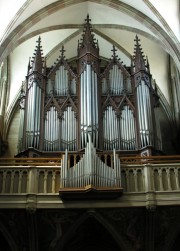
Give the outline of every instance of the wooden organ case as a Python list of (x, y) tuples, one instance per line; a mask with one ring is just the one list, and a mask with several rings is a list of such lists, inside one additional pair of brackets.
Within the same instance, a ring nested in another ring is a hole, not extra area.
[[(160, 135), (158, 131), (158, 118), (155, 111), (158, 101), (158, 97), (151, 83), (151, 77), (148, 60), (144, 58), (138, 37), (135, 38), (135, 50), (131, 60), (131, 67), (124, 66), (116, 54), (116, 50), (113, 45), (111, 60), (101, 60), (99, 53), (99, 46), (94, 36), (90, 22), (89, 16), (87, 16), (81, 41), (78, 45), (78, 53), (76, 61), (68, 61), (65, 57), (65, 52), (64, 47), (62, 47), (60, 56), (54, 66), (49, 69), (46, 65), (46, 60), (42, 57), (41, 38), (38, 39), (36, 48), (33, 59), (29, 62), (26, 87), (22, 91), (20, 101), (20, 128), (19, 133), (18, 156), (32, 157), (45, 156), (58, 156), (63, 155), (63, 164), (68, 169), (67, 153), (76, 153), (78, 157), (70, 164), (72, 168), (82, 162), (82, 167), (90, 172), (90, 168), (93, 174), (99, 172), (99, 166), (102, 166), (103, 173), (107, 176), (111, 176), (112, 180), (105, 184), (94, 177), (96, 176), (89, 176), (88, 181), (78, 181), (78, 173), (74, 174), (76, 177), (76, 181), (71, 182), (66, 179), (72, 175), (67, 170), (62, 172), (62, 189), (70, 187), (98, 187), (101, 182), (101, 187), (120, 187), (120, 170), (115, 170), (118, 165), (117, 155), (153, 155), (160, 150)], [(105, 160), (103, 156), (109, 156), (113, 156), (113, 160)], [(104, 170), (108, 168), (114, 169), (114, 173)], [(117, 180), (115, 185), (113, 180)]]

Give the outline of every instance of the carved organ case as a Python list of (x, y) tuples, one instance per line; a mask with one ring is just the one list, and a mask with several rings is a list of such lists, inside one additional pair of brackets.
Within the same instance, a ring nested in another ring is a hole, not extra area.
[(54, 66), (50, 68), (46, 67), (46, 62), (42, 55), (41, 38), (38, 39), (34, 56), (28, 66), (27, 83), (25, 89), (22, 88), (20, 100), (20, 127), (18, 151), (20, 156), (27, 156), (30, 149), (35, 155), (51, 154), (55, 154), (66, 150), (75, 152), (82, 151), (86, 146), (90, 138), (95, 148), (99, 151), (109, 152), (115, 150), (120, 153), (127, 154), (153, 154), (158, 150), (156, 141), (158, 122), (155, 118), (155, 114), (154, 109), (158, 99), (157, 95), (151, 84), (151, 76), (149, 68), (148, 60), (144, 58), (138, 37), (135, 38), (135, 51), (131, 61), (131, 66), (127, 67), (118, 59), (116, 49), (113, 45), (111, 60), (101, 60), (99, 53), (99, 46), (94, 36), (90, 22), (89, 16), (87, 16), (81, 41), (82, 42), (78, 42), (78, 54), (75, 62), (66, 59), (64, 47), (62, 47), (60, 56)]

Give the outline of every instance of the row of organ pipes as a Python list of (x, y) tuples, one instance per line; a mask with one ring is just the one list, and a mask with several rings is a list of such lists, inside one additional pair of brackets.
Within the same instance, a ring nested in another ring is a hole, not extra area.
[(44, 146), (44, 150), (47, 151), (57, 151), (60, 149), (64, 150), (67, 149), (71, 151), (75, 151), (76, 149), (76, 137), (77, 139), (76, 132), (77, 134), (75, 114), (71, 107), (69, 106), (64, 112), (62, 118), (58, 118), (58, 113), (55, 107), (50, 107), (50, 109), (47, 113), (45, 121), (45, 127)]
[(125, 105), (123, 108), (121, 116), (120, 130), (121, 140), (120, 139), (121, 144), (120, 149), (127, 150), (134, 150), (137, 148), (136, 143), (136, 137), (135, 126), (135, 122), (134, 115), (132, 111), (129, 107), (130, 106)]
[(59, 120), (56, 108), (53, 105), (48, 112), (47, 110), (45, 121), (45, 125), (44, 142), (44, 147), (45, 151), (58, 151), (59, 148), (60, 150), (60, 120)]
[(103, 95), (107, 95), (109, 89), (112, 95), (120, 95), (124, 93), (132, 93), (132, 89), (130, 76), (129, 73), (126, 73), (126, 76), (123, 72), (118, 65), (113, 65), (112, 68), (109, 73), (109, 81), (105, 78), (103, 78), (102, 83), (102, 93)]
[(122, 110), (121, 113), (120, 117), (118, 117), (112, 107), (113, 106), (108, 106), (105, 112), (104, 113), (103, 122), (103, 126), (104, 132), (103, 130), (104, 140), (104, 149), (107, 150), (119, 149), (126, 150), (135, 150), (137, 146), (136, 145), (135, 123), (134, 116), (129, 106), (125, 105)]
[(65, 69), (63, 65), (62, 64), (56, 72), (55, 79), (54, 89), (55, 95), (59, 96), (62, 95), (67, 95), (68, 89), (68, 73), (66, 69)]
[(111, 69), (110, 72), (110, 81), (111, 93), (114, 94), (121, 94), (123, 92), (124, 88), (124, 78), (122, 73), (118, 66), (119, 65), (113, 65), (112, 71)]
[[(111, 106), (108, 106), (104, 112), (103, 121), (103, 128), (104, 150), (112, 150), (113, 148), (125, 150), (134, 150), (137, 148), (136, 143), (136, 131), (134, 114), (128, 105), (124, 105), (121, 109), (121, 115), (117, 117), (116, 113)], [(81, 127), (81, 149), (86, 146), (88, 139), (88, 131), (92, 129), (92, 140), (95, 146), (98, 147), (99, 124), (98, 117), (98, 100), (97, 79), (97, 75), (89, 63), (86, 68), (81, 74), (80, 113), (81, 117), (80, 121)], [(46, 112), (45, 120), (44, 139), (44, 151), (53, 151), (64, 150), (68, 145), (68, 150), (76, 150), (77, 148), (76, 140), (77, 134), (77, 123), (74, 112), (69, 108), (63, 112), (62, 119), (58, 118), (57, 109), (52, 106), (49, 111)], [(39, 143), (40, 127), (41, 97), (41, 89), (36, 81), (34, 81), (28, 91), (27, 107), (26, 134), (26, 148), (31, 147), (38, 148)], [(138, 115), (141, 143), (141, 147), (153, 144), (153, 132), (152, 111), (150, 96), (150, 91), (148, 86), (142, 79), (140, 83), (137, 87), (137, 95)], [(55, 83), (55, 91), (59, 90), (59, 96), (66, 91), (67, 92), (68, 81), (67, 76), (59, 88)], [(21, 146), (22, 137), (24, 113), (23, 109), (21, 109), (20, 122), (21, 120), (19, 139), (19, 143)], [(71, 82), (73, 87), (72, 86), (74, 92), (76, 89), (76, 82), (74, 78)], [(67, 71), (61, 66), (59, 72), (63, 72), (64, 70), (63, 76), (67, 75)], [(120, 89), (115, 89), (113, 86), (113, 90), (120, 92)], [(113, 71), (121, 70), (116, 67)], [(61, 77), (59, 73), (55, 76)], [(47, 86), (50, 86), (49, 81)]]
[(92, 142), (91, 143), (91, 138), (88, 133), (88, 140), (87, 144), (85, 148), (85, 152), (79, 162), (69, 169), (68, 164), (68, 153), (67, 149), (63, 157), (61, 171), (60, 188), (83, 188), (89, 186), (93, 186), (97, 188), (100, 187), (115, 187), (113, 188), (121, 187), (121, 176), (120, 161), (114, 150), (113, 153), (114, 158), (112, 166), (107, 166), (96, 154), (96, 150)]
[[(111, 105), (105, 108), (103, 119), (103, 128), (104, 150), (112, 150), (113, 148), (123, 150), (134, 150), (137, 148), (136, 139), (136, 130), (134, 114), (130, 107), (125, 104), (120, 111), (121, 115), (117, 116)], [(98, 147), (99, 124), (98, 103), (97, 75), (90, 64), (88, 64), (85, 70), (81, 74), (81, 92), (80, 96), (81, 104), (80, 108), (81, 140), (81, 149), (86, 146), (88, 139), (88, 131), (92, 129), (92, 140), (95, 146)], [(77, 122), (74, 113), (70, 107), (66, 108), (63, 113), (62, 119), (58, 118), (58, 113), (56, 108), (53, 106), (46, 113), (45, 119), (44, 140), (44, 151), (55, 151), (67, 149), (70, 150), (76, 150), (77, 148), (76, 140), (77, 134)], [(39, 142), (40, 129), (41, 95), (41, 89), (36, 81), (34, 81), (28, 91), (27, 108), (26, 117), (27, 115), (26, 126), (26, 148), (31, 147), (38, 148)], [(141, 147), (148, 145), (153, 145), (153, 134), (152, 109), (150, 97), (150, 91), (148, 86), (142, 79), (137, 88), (137, 94), (138, 116), (141, 141)], [(19, 145), (21, 146), (23, 126), (24, 112), (21, 108), (20, 123)], [(57, 90), (64, 95), (64, 91), (67, 90), (67, 76), (61, 84), (61, 87), (55, 84)], [(76, 86), (75, 78), (73, 80), (71, 85)], [(65, 73), (63, 76), (67, 75), (67, 70), (61, 67)], [(117, 81), (111, 79), (111, 83)], [(75, 91), (74, 86), (72, 91)], [(47, 85), (49, 87), (49, 81)]]
[(50, 96), (53, 94), (56, 96), (64, 96), (68, 94), (68, 92), (72, 94), (72, 95), (76, 95), (76, 79), (74, 78), (72, 78), (70, 82), (70, 87), (69, 84), (69, 79), (68, 72), (65, 68), (64, 66), (60, 66), (59, 70), (56, 71), (55, 80), (55, 81), (50, 78), (48, 80), (46, 87), (46, 94)]

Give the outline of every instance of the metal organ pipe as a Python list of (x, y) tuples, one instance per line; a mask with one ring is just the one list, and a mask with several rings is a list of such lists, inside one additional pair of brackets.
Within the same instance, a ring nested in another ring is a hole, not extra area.
[(74, 112), (71, 107), (68, 107), (66, 111), (64, 111), (64, 117), (62, 121), (62, 129), (61, 136), (63, 144), (62, 146), (62, 150), (68, 149), (69, 150), (75, 150), (76, 148), (76, 120)]
[(86, 146), (88, 139), (88, 131), (90, 131), (91, 132), (93, 141), (96, 146), (98, 146), (98, 107), (97, 86), (97, 75), (92, 68), (91, 64), (87, 64), (85, 70), (81, 74), (81, 126), (81, 144), (82, 148)]
[(113, 67), (110, 71), (110, 89), (112, 94), (116, 94), (117, 95), (121, 94), (124, 88), (124, 82), (123, 75), (121, 69), (119, 69), (118, 65), (113, 65)]
[(152, 115), (151, 108), (150, 93), (149, 88), (143, 80), (141, 80), (141, 84), (137, 87), (137, 98), (138, 102), (139, 118), (140, 131), (141, 137), (141, 147), (154, 144), (153, 143), (153, 132)]
[(34, 81), (30, 87), (28, 91), (27, 111), (26, 130), (26, 148), (31, 147), (39, 148), (38, 147), (39, 143), (40, 129), (40, 122), (41, 102), (41, 90), (36, 81)]
[(142, 94), (141, 93), (141, 85), (139, 84), (137, 88), (137, 94), (138, 108), (138, 112), (139, 124), (140, 134), (141, 142), (141, 146), (142, 148), (145, 144), (144, 143), (144, 134), (143, 130), (144, 126), (143, 109), (142, 107), (143, 105), (141, 99)]
[(121, 149), (124, 150), (134, 150), (135, 148), (135, 129), (134, 125), (135, 123), (133, 114), (129, 106), (124, 106), (123, 110), (122, 111), (120, 122), (121, 126), (120, 125), (121, 131)]
[(91, 67), (88, 63), (87, 68), (87, 91), (86, 95), (87, 101), (87, 126), (90, 126), (91, 124)]
[(108, 166), (100, 160), (100, 158), (96, 155), (96, 151), (91, 141), (89, 140), (85, 149), (85, 153), (79, 162), (74, 166), (70, 168), (68, 166), (68, 160), (67, 149), (64, 156), (63, 157), (62, 166), (61, 173), (62, 171), (60, 183), (61, 184), (61, 188), (69, 187), (73, 187), (78, 188), (85, 187), (89, 185), (92, 185), (98, 187), (116, 187), (121, 185), (121, 177), (120, 162), (114, 151), (114, 168)]
[(148, 117), (147, 115), (148, 119), (149, 128), (150, 140), (150, 141), (151, 146), (154, 142), (153, 141), (153, 130), (152, 115), (151, 106), (150, 95), (150, 91), (147, 85), (146, 85), (147, 101), (148, 113)]
[(45, 121), (45, 125), (44, 142), (44, 149), (47, 151), (56, 151), (60, 149), (59, 140), (59, 125), (60, 127), (59, 119), (57, 115), (57, 112), (55, 107), (53, 105), (48, 112), (47, 110), (47, 113)]
[(103, 122), (103, 126), (104, 142), (104, 146), (106, 150), (113, 150), (113, 148), (117, 148), (116, 149), (120, 146), (120, 141), (119, 143), (120, 138), (119, 136), (119, 132), (118, 128), (119, 128), (118, 124), (119, 122), (114, 110), (113, 110), (111, 106), (108, 106), (104, 113)]
[(20, 115), (19, 130), (19, 137), (18, 142), (19, 140), (18, 145), (18, 152), (22, 151), (23, 149), (22, 142), (23, 138), (23, 134), (24, 122), (24, 107), (20, 109)]

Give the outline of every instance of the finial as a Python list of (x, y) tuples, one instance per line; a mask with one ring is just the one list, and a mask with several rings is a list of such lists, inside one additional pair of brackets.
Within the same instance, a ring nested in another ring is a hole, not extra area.
[(136, 33), (136, 36), (134, 40), (136, 43), (137, 44), (139, 44), (140, 39), (138, 37)]
[(61, 54), (61, 58), (65, 58), (64, 53), (66, 50), (64, 49), (64, 45), (62, 45), (62, 49), (60, 50)]
[(87, 14), (87, 18), (85, 20), (87, 24), (90, 24), (91, 19), (89, 18), (89, 14)]
[(116, 52), (117, 50), (113, 44), (113, 49), (111, 50), (113, 53), (112, 57), (113, 55), (113, 58), (116, 58), (117, 57)]

